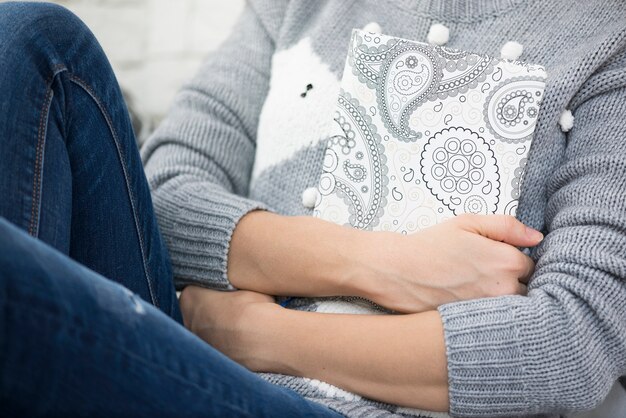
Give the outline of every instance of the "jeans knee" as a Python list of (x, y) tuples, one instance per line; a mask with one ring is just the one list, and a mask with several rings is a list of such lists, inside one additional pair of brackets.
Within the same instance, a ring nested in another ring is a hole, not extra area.
[(5, 59), (11, 56), (10, 51), (18, 51), (22, 58), (37, 53), (42, 49), (49, 51), (64, 47), (63, 41), (86, 36), (93, 37), (92, 33), (84, 23), (73, 13), (64, 7), (53, 3), (8, 2), (0, 4), (0, 52)]
[(4, 28), (3, 32), (9, 32), (15, 35), (22, 35), (35, 32), (40, 32), (44, 33), (48, 31), (58, 32), (62, 30), (71, 32), (84, 30), (86, 27), (82, 21), (73, 13), (65, 7), (56, 4), (43, 2), (39, 3), (25, 2), (7, 2), (0, 5), (0, 28)]

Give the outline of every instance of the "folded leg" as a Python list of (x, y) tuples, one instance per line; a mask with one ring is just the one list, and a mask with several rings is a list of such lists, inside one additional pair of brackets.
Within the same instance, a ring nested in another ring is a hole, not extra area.
[(113, 417), (117, 416), (154, 417), (164, 416), (335, 417), (340, 416), (324, 407), (308, 401), (288, 390), (271, 385), (215, 350), (170, 318), (119, 284), (110, 281), (74, 261), (0, 218), (0, 416), (68, 416)]
[(0, 4), (0, 135), (0, 215), (24, 230), (98, 273), (122, 284), (179, 321), (180, 315), (172, 281), (172, 275), (167, 252), (157, 228), (150, 195), (125, 103), (110, 65), (95, 37), (77, 17), (62, 7), (44, 3), (9, 3)]

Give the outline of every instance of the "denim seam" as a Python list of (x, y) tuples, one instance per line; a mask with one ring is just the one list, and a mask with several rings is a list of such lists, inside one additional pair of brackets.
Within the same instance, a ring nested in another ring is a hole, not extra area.
[(39, 228), (39, 219), (41, 195), (41, 183), (45, 137), (45, 121), (47, 121), (48, 110), (53, 97), (53, 92), (48, 86), (42, 107), (41, 112), (37, 137), (32, 189), (31, 210), (29, 233), (32, 236), (37, 237)]
[(63, 64), (58, 64), (52, 67), (52, 75), (45, 81), (46, 91), (44, 101), (42, 105), (37, 135), (35, 160), (32, 191), (31, 214), (28, 232), (31, 236), (38, 237), (41, 206), (41, 189), (45, 150), (45, 143), (47, 128), (47, 124), (50, 106), (54, 95), (52, 88), (52, 83), (57, 74), (67, 69)]
[(73, 74), (69, 74), (69, 80), (87, 92), (89, 96), (93, 99), (105, 119), (117, 151), (124, 178), (133, 216), (135, 227), (139, 242), (144, 272), (148, 286), (152, 303), (155, 307), (160, 308), (154, 293), (152, 279), (147, 264), (145, 246), (137, 216), (137, 212), (134, 195), (130, 186), (129, 176), (126, 167), (126, 160), (123, 151), (120, 146), (118, 137), (115, 130), (111, 119), (108, 113), (96, 94), (85, 81)]

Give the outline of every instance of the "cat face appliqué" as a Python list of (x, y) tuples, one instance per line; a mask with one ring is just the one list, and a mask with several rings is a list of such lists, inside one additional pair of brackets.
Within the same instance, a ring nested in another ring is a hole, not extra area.
[(333, 123), (333, 115), (339, 89), (339, 79), (314, 51), (309, 38), (305, 38), (288, 49), (277, 52), (273, 57), (270, 87), (267, 98), (261, 113), (257, 135), (257, 146), (252, 178), (253, 182), (266, 169), (290, 158), (298, 151), (326, 139)]

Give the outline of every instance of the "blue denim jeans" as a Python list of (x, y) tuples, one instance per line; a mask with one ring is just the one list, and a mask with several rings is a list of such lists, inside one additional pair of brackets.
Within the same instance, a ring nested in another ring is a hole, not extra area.
[(167, 252), (156, 225), (150, 196), (127, 111), (109, 63), (93, 35), (78, 18), (59, 6), (39, 3), (1, 3), (0, 8), (0, 416), (208, 416), (272, 416), (339, 417), (332, 410), (308, 401), (288, 390), (271, 385), (210, 347), (182, 326)]

